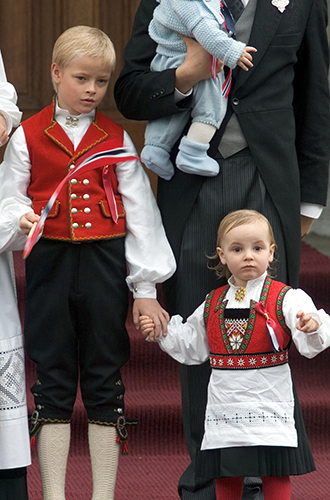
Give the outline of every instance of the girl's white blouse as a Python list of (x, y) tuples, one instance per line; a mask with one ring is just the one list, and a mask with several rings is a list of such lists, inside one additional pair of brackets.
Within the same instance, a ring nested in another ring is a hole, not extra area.
[[(205, 416), (205, 430), (201, 449), (225, 448), (243, 446), (281, 446), (298, 447), (294, 418), (294, 400), (290, 367), (287, 363), (283, 365), (258, 369), (233, 370), (219, 369), (212, 369), (208, 390), (207, 406)], [(287, 325), (291, 330), (293, 342), (300, 353), (311, 359), (330, 345), (330, 317), (322, 310), (317, 311), (310, 297), (301, 289), (291, 289), (286, 293), (283, 303), (283, 313)], [(203, 317), (204, 302), (195, 311), (184, 324), (180, 315), (173, 316), (168, 326), (168, 335), (159, 339), (161, 348), (179, 362), (190, 365), (203, 363), (208, 359), (210, 354)], [(227, 294), (228, 308), (249, 308), (251, 299), (259, 301), (266, 273), (259, 278), (249, 281), (246, 288), (247, 293), (242, 302), (236, 302), (234, 296), (237, 289), (229, 279), (230, 287)], [(317, 313), (322, 324), (315, 333), (307, 335), (296, 329), (296, 313), (300, 310)]]

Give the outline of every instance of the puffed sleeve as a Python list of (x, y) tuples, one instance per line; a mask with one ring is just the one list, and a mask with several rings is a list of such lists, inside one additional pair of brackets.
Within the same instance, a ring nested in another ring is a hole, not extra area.
[(204, 306), (204, 302), (196, 309), (192, 315), (188, 317), (187, 321), (184, 324), (182, 317), (178, 315), (173, 316), (169, 323), (166, 337), (161, 336), (159, 340), (159, 347), (177, 361), (183, 364), (192, 365), (200, 364), (204, 362), (208, 359), (210, 352), (207, 340), (206, 331), (203, 318)]
[(19, 127), (14, 133), (9, 142), (6, 148), (3, 162), (0, 167), (0, 247), (1, 251), (10, 250), (23, 250), (26, 241), (26, 237), (19, 227), (19, 223), (20, 217), (31, 210), (31, 201), (27, 194), (27, 190), (30, 180), (30, 171), (31, 165), (29, 155), (26, 144), (23, 128)]
[(4, 117), (6, 121), (7, 127), (7, 132), (10, 133), (13, 126), (16, 127), (19, 125), (21, 118), (22, 114), (19, 109), (16, 105), (17, 101), (17, 96), (16, 91), (13, 85), (7, 81), (5, 70), (1, 53), (0, 51), (0, 112)]
[[(318, 310), (309, 296), (302, 289), (290, 289), (286, 294), (283, 301), (283, 314), (285, 319), (286, 325), (290, 328), (293, 341), (299, 353), (308, 358), (312, 358), (330, 346), (330, 316), (323, 310)], [(307, 334), (296, 329), (297, 319), (296, 315), (299, 310), (309, 313), (317, 314), (320, 321), (320, 326), (314, 333)]]
[[(157, 204), (150, 185), (149, 179), (140, 162), (136, 161), (130, 161), (123, 163), (117, 164), (116, 171), (118, 182), (118, 189), (121, 195), (126, 215), (126, 230), (125, 249), (129, 272), (127, 283), (135, 298), (156, 298), (156, 284), (161, 283), (172, 276), (176, 268), (175, 259), (167, 239)], [(132, 151), (132, 155), (137, 156), (133, 143), (125, 131), (124, 138), (124, 145)]]

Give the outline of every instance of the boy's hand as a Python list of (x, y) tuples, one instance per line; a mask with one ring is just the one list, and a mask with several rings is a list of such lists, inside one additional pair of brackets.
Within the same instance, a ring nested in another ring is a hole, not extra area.
[(139, 316), (147, 316), (153, 321), (154, 325), (153, 331), (149, 336), (151, 340), (157, 340), (161, 333), (162, 332), (164, 336), (166, 336), (167, 330), (167, 325), (170, 319), (168, 313), (160, 306), (159, 302), (155, 299), (142, 298), (138, 298), (134, 300), (133, 309), (133, 322), (136, 328), (139, 329)]
[(313, 318), (312, 314), (305, 314), (301, 309), (297, 314), (296, 316), (298, 320), (297, 323), (296, 328), (301, 331), (305, 333), (312, 333), (316, 331), (319, 327), (319, 325), (317, 321)]
[[(189, 37), (182, 35), (180, 35), (186, 44), (187, 50), (186, 56), (184, 62), (176, 69), (175, 76), (175, 87), (184, 94), (193, 88), (198, 82), (212, 77), (212, 71), (210, 59), (210, 54), (195, 40)], [(223, 62), (219, 60), (217, 69), (218, 73), (223, 69)]]
[(250, 52), (257, 52), (256, 48), (250, 46), (246, 46), (237, 62), (237, 65), (241, 68), (246, 71), (248, 71), (249, 67), (253, 67), (252, 58), (252, 54), (251, 56)]
[(155, 326), (153, 322), (148, 316), (144, 315), (139, 317), (139, 330), (140, 328), (142, 334), (146, 337), (151, 335), (153, 333), (154, 327)]
[(28, 235), (34, 223), (39, 221), (40, 217), (40, 216), (31, 211), (21, 216), (19, 224), (20, 229), (22, 230), (24, 234)]

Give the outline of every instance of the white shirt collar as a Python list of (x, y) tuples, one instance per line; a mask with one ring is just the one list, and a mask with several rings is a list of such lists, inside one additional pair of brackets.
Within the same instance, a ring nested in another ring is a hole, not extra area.
[[(262, 275), (254, 279), (247, 282), (246, 288), (247, 294), (248, 294), (260, 286), (264, 281), (267, 275), (267, 271), (265, 271)], [(232, 289), (233, 288), (236, 292), (237, 289), (241, 287), (235, 285), (234, 282), (234, 277), (232, 276), (228, 279), (228, 283)]]
[(55, 114), (55, 120), (63, 126), (67, 128), (70, 128), (66, 126), (67, 117), (76, 118), (78, 119), (77, 126), (83, 126), (90, 125), (90, 124), (94, 119), (96, 110), (95, 109), (88, 113), (85, 113), (77, 115), (71, 115), (68, 110), (59, 107), (57, 102), (56, 101)]

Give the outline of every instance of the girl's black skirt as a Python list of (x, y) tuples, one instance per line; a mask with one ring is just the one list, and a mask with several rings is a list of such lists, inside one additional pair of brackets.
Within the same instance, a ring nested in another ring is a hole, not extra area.
[(301, 409), (294, 384), (293, 385), (293, 390), (295, 402), (294, 416), (298, 439), (298, 447), (257, 446), (239, 447), (199, 451), (197, 454), (196, 465), (196, 475), (201, 478), (211, 479), (225, 477), (245, 477), (278, 476), (299, 475), (311, 472), (316, 469), (306, 432)]

